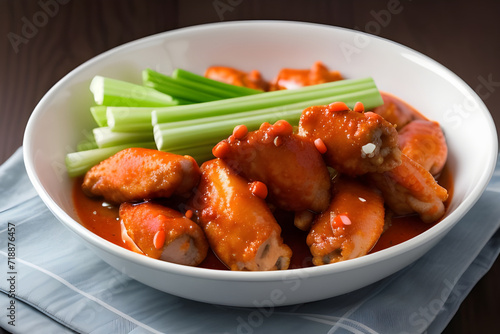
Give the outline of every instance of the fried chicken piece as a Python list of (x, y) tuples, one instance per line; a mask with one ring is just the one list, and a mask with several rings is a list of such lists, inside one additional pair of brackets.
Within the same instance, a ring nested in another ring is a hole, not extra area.
[(395, 126), (398, 131), (404, 127), (404, 126), (412, 121), (420, 119), (425, 119), (419, 112), (407, 103), (400, 99), (390, 94), (381, 91), (381, 95), (384, 103), (380, 106), (373, 109), (373, 112), (381, 116), (386, 120)]
[(310, 69), (293, 69), (287, 68), (281, 69), (278, 75), (274, 79), (271, 84), (270, 88), (271, 92), (275, 90), (292, 89), (312, 85), (341, 80), (343, 79), (342, 75), (337, 71), (330, 71), (322, 62), (318, 61), (312, 65)]
[(189, 156), (183, 156), (151, 149), (135, 148), (129, 148), (119, 152), (90, 169), (85, 175), (82, 188), (87, 195), (102, 197), (109, 203), (120, 203), (130, 201), (139, 201), (162, 197), (169, 197), (173, 195), (187, 195), (198, 183), (200, 176), (200, 170), (195, 160)]
[(381, 172), (390, 170), (401, 163), (401, 152), (398, 146), (398, 135), (394, 126), (375, 113), (350, 110), (343, 102), (336, 102), (326, 106), (313, 106), (305, 109), (300, 117), (299, 128), (299, 135), (312, 141), (320, 140), (324, 143), (326, 150), (324, 157), (327, 164), (339, 172), (352, 176), (360, 175), (370, 172)]
[(369, 178), (382, 192), (385, 202), (392, 211), (398, 215), (405, 215), (414, 213), (418, 213), (423, 222), (430, 223), (437, 221), (444, 215), (445, 211), (444, 201), (446, 201), (448, 194), (447, 190), (439, 185), (432, 175), (422, 166), (406, 156), (402, 154), (402, 164), (391, 170), (383, 173), (370, 173)]
[(269, 85), (262, 77), (260, 72), (256, 70), (253, 70), (248, 73), (234, 68), (223, 66), (212, 66), (207, 68), (205, 72), (205, 77), (218, 81), (233, 85), (251, 88), (260, 90), (267, 91), (269, 87)]
[(383, 199), (379, 191), (356, 180), (341, 175), (336, 180), (332, 188), (332, 200), (328, 208), (316, 218), (308, 235), (306, 241), (313, 256), (313, 265), (320, 265), (352, 259), (367, 254), (373, 247), (378, 240), (384, 229), (384, 218), (385, 212)]
[(138, 204), (124, 203), (120, 205), (119, 214), (122, 225), (122, 237), (125, 243), (130, 242), (127, 237), (131, 239), (138, 249), (146, 255), (153, 258), (175, 263), (193, 266), (200, 264), (206, 257), (208, 249), (208, 243), (202, 230), (196, 223), (189, 219), (179, 212), (175, 210), (156, 203), (148, 202)]
[(415, 120), (404, 126), (399, 132), (399, 144), (400, 148), (405, 155), (422, 166), (434, 176), (438, 175), (441, 171), (446, 163), (448, 151), (446, 140), (439, 123), (434, 121), (420, 120)]
[(213, 159), (202, 164), (201, 168), (202, 174), (200, 182), (190, 205), (197, 216), (212, 249), (221, 261), (232, 270), (262, 271), (267, 270), (283, 270), (288, 268), (292, 252), (290, 248), (282, 242), (281, 229), (262, 197), (266, 195), (259, 192), (252, 192), (253, 185), (234, 171), (222, 159)]
[(222, 159), (238, 173), (251, 181), (262, 181), (267, 187), (269, 192), (267, 200), (279, 208), (290, 211), (296, 211), (311, 210), (315, 212), (321, 212), (328, 206), (330, 198), (330, 178), (328, 170), (320, 154), (313, 143), (293, 133), (293, 128), (287, 121), (278, 121), (273, 125), (264, 122), (258, 131), (247, 132), (245, 126), (236, 127), (233, 135), (217, 144), (213, 151), (215, 156)]

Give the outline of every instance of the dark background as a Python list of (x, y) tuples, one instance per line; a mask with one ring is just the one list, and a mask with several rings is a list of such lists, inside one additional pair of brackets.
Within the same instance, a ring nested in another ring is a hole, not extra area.
[[(465, 1), (399, 0), (317, 1), (293, 0), (267, 1), (263, 0), (208, 0), (204, 1), (116, 0), (46, 0), (36, 1), (14, 0), (0, 0), (0, 35), (2, 39), (0, 51), (0, 164), (4, 161), (21, 145), (25, 125), (34, 107), (51, 86), (78, 65), (111, 48), (145, 36), (182, 27), (212, 22), (239, 20), (272, 19), (312, 22), (351, 28), (375, 34), (395, 41), (428, 55), (453, 71), (469, 84), (481, 97), (493, 115), (498, 130), (500, 122), (500, 2), (495, 0)], [(496, 333), (500, 311), (500, 259), (470, 293), (444, 333)], [(400, 12), (385, 19), (382, 13), (397, 4)], [(39, 25), (33, 30), (22, 30), (27, 21)], [(379, 22), (378, 29), (372, 29), (374, 20)], [(15, 34), (23, 38), (13, 42)]]

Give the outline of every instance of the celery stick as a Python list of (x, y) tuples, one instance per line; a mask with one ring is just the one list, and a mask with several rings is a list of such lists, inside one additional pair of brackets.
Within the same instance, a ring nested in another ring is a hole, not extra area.
[[(183, 101), (180, 103), (179, 101), (178, 105), (183, 105), (209, 101), (214, 101), (218, 99), (214, 97), (211, 97), (203, 99), (203, 97), (199, 101), (195, 96), (196, 92), (189, 91), (185, 88), (172, 88), (171, 86), (167, 86), (166, 84), (148, 80), (144, 80), (143, 83), (144, 87), (150, 88), (162, 93), (168, 94), (172, 96), (177, 100)], [(190, 97), (189, 99), (185, 97)]]
[(170, 96), (160, 92), (152, 88), (139, 85), (119, 80), (99, 76), (95, 76), (90, 85), (90, 89), (94, 96), (94, 100), (98, 105), (115, 106), (142, 107), (157, 107), (177, 105), (179, 103)]
[(154, 142), (144, 142), (142, 143), (133, 143), (127, 144), (104, 148), (100, 148), (77, 152), (70, 153), (66, 155), (65, 162), (69, 177), (75, 177), (83, 175), (92, 167), (111, 156), (124, 149), (132, 147), (138, 147), (154, 149), (157, 147)]
[(77, 151), (84, 151), (92, 149), (98, 148), (97, 143), (94, 141), (96, 140), (85, 140), (77, 144)]
[(262, 93), (263, 91), (246, 87), (238, 86), (229, 84), (204, 77), (182, 69), (175, 69), (172, 74), (172, 78), (177, 79), (180, 83), (184, 83), (187, 85), (192, 85), (192, 87), (206, 92), (226, 98), (257, 94)]
[(108, 107), (106, 113), (108, 127), (115, 132), (131, 132), (148, 130), (152, 130), (152, 125), (151, 112), (156, 108), (150, 107)]
[[(183, 126), (173, 127), (169, 124), (159, 124), (154, 126), (154, 137), (158, 149), (166, 151), (177, 150), (198, 145), (213, 145), (231, 134), (235, 126), (242, 124), (246, 125), (249, 131), (258, 129), (263, 122), (268, 122), (273, 123), (281, 119), (286, 120), (292, 124), (297, 124), (302, 113), (303, 109), (302, 108), (264, 115), (260, 114), (243, 117), (236, 117), (229, 119), (216, 121), (211, 118), (204, 118), (202, 122), (195, 124)], [(175, 124), (184, 122), (175, 122)]]
[[(292, 90), (286, 90), (267, 92), (259, 94), (189, 105), (155, 109), (152, 114), (152, 120), (153, 124), (215, 116), (252, 110), (261, 109), (323, 98), (331, 97), (331, 101), (340, 101), (335, 97), (344, 94), (362, 92), (372, 89), (376, 91), (376, 95), (377, 105), (381, 104), (382, 100), (374, 82), (370, 77), (365, 79), (356, 79), (336, 81)], [(370, 108), (369, 102), (361, 98), (357, 100), (366, 103), (366, 108)]]
[(142, 72), (143, 80), (143, 84), (148, 87), (154, 88), (156, 90), (174, 97), (192, 101), (195, 102), (200, 102), (215, 101), (220, 99), (220, 97), (216, 95), (206, 93), (202, 91), (191, 88), (168, 76), (152, 70), (151, 69), (147, 69)]
[(129, 143), (144, 142), (153, 141), (154, 139), (153, 133), (152, 129), (144, 131), (136, 132), (113, 132), (110, 128), (106, 127), (101, 127), (93, 129), (94, 137), (98, 147), (103, 148), (115, 146)]
[(90, 108), (91, 113), (98, 126), (102, 127), (103, 126), (107, 126), (106, 111), (107, 106), (94, 106)]
[[(162, 131), (173, 128), (179, 128), (201, 124), (210, 124), (217, 123), (228, 120), (243, 120), (248, 117), (258, 116), (262, 116), (262, 122), (269, 121), (268, 119), (279, 119), (280, 115), (289, 115), (288, 111), (292, 111), (292, 114), (295, 115), (295, 111), (299, 110), (300, 112), (307, 107), (317, 105), (323, 105), (338, 101), (344, 102), (348, 107), (353, 108), (356, 102), (361, 101), (368, 101), (367, 105), (376, 106), (380, 105), (379, 94), (378, 90), (371, 88), (373, 89), (363, 90), (353, 93), (339, 95), (335, 95), (335, 100), (330, 96), (318, 99), (305, 101), (286, 105), (242, 112), (230, 114), (179, 121), (156, 124), (157, 131), (161, 130)], [(293, 123), (293, 119), (289, 121)]]

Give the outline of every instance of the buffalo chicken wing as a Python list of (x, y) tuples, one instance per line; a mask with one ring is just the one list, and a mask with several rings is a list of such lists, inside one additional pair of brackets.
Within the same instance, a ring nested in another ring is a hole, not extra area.
[(446, 189), (440, 186), (431, 174), (422, 166), (403, 154), (402, 157), (402, 164), (391, 170), (383, 173), (372, 173), (368, 176), (382, 192), (385, 201), (388, 207), (397, 215), (405, 215), (414, 213), (418, 213), (423, 221), (429, 223), (434, 222), (441, 218), (445, 211), (444, 201), (448, 198), (448, 193)]
[(331, 71), (320, 61), (314, 63), (310, 69), (297, 69), (285, 68), (281, 70), (271, 83), (270, 90), (276, 90), (291, 89), (335, 81), (342, 80), (343, 78), (339, 71)]
[(269, 85), (262, 77), (259, 71), (253, 70), (248, 73), (234, 68), (223, 66), (210, 66), (205, 72), (205, 77), (218, 81), (233, 85), (251, 88), (260, 90), (267, 91)]
[(219, 143), (213, 150), (214, 155), (222, 159), (237, 172), (250, 181), (261, 181), (267, 186), (269, 193), (267, 200), (283, 210), (296, 211), (311, 210), (315, 212), (321, 212), (328, 206), (330, 197), (330, 178), (328, 170), (320, 154), (313, 143), (293, 133), (293, 127), (286, 121), (278, 121), (273, 125), (264, 122), (258, 130), (250, 132), (236, 130), (233, 135)]
[(119, 214), (122, 225), (122, 238), (125, 244), (129, 245), (132, 250), (138, 251), (138, 249), (147, 256), (166, 261), (186, 265), (195, 266), (201, 263), (207, 255), (208, 244), (204, 234), (200, 227), (195, 223), (177, 211), (159, 204), (148, 202), (138, 204), (124, 203), (120, 205)]
[(287, 269), (291, 258), (291, 249), (283, 243), (281, 236), (281, 229), (264, 200), (265, 192), (255, 191), (256, 187), (234, 171), (222, 159), (214, 159), (201, 164), (202, 175), (201, 180), (191, 201), (191, 205), (194, 210), (205, 233), (212, 249), (219, 259), (232, 270), (246, 270), (250, 271), (265, 270)]
[(130, 201), (139, 201), (162, 197), (169, 197), (173, 195), (186, 195), (198, 183), (200, 176), (200, 170), (195, 160), (189, 156), (183, 156), (151, 149), (135, 148), (130, 148), (121, 151), (93, 167), (86, 174), (82, 186), (83, 191), (90, 196), (99, 196), (111, 203), (119, 203)]
[(370, 172), (383, 172), (398, 166), (401, 162), (401, 152), (398, 146), (398, 135), (394, 126), (378, 115), (371, 112), (367, 112), (350, 110), (344, 103), (337, 102), (326, 106), (313, 106), (305, 109), (301, 116), (299, 124), (299, 135), (312, 141), (319, 141), (323, 143), (326, 151), (324, 155), (327, 164), (339, 172), (352, 176), (360, 175)]
[(446, 140), (439, 124), (435, 121), (419, 120), (415, 120), (404, 126), (399, 132), (399, 145), (403, 154), (421, 165), (433, 175), (435, 176), (439, 174), (446, 163), (448, 151)]
[(363, 184), (356, 180), (342, 176), (334, 183), (332, 200), (328, 208), (316, 218), (307, 237), (307, 243), (313, 256), (313, 264), (319, 265), (337, 262), (354, 258), (367, 254), (378, 240), (384, 229), (384, 218), (385, 212), (383, 199), (380, 193), (375, 189)]

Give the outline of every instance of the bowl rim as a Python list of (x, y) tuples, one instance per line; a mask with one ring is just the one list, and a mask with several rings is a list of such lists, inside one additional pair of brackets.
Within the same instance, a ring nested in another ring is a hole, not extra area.
[[(394, 257), (400, 254), (409, 252), (438, 238), (442, 238), (472, 207), (486, 188), (495, 168), (498, 151), (498, 143), (496, 131), (492, 117), (484, 103), (472, 89), (456, 74), (435, 60), (404, 45), (379, 36), (356, 30), (323, 24), (295, 21), (267, 20), (244, 20), (238, 21), (221, 22), (202, 24), (165, 31), (128, 42), (110, 49), (84, 62), (68, 73), (49, 89), (35, 107), (28, 121), (23, 138), (23, 154), (26, 170), (31, 182), (44, 203), (59, 221), (87, 242), (103, 251), (127, 261), (156, 270), (184, 276), (195, 276), (201, 279), (233, 281), (281, 281), (300, 271), (300, 277), (315, 277), (348, 271), (379, 263)], [(433, 63), (438, 66), (453, 80), (455, 84), (466, 90), (475, 101), (488, 123), (489, 131), (492, 135), (491, 152), (485, 157), (485, 167), (478, 181), (469, 192), (468, 196), (447, 216), (440, 222), (424, 232), (404, 242), (365, 256), (345, 261), (327, 265), (293, 269), (281, 271), (247, 272), (224, 270), (219, 270), (188, 266), (156, 260), (127, 250), (106, 240), (87, 229), (71, 217), (60, 207), (55, 202), (44, 187), (36, 172), (33, 157), (31, 134), (39, 118), (43, 117), (45, 104), (49, 103), (52, 95), (68, 82), (73, 76), (105, 58), (117, 53), (125, 51), (130, 48), (139, 48), (151, 42), (178, 35), (194, 33), (201, 30), (226, 28), (232, 26), (246, 27), (257, 26), (264, 24), (276, 26), (300, 25), (314, 28), (335, 30), (362, 34), (370, 38), (394, 45), (419, 56), (426, 61)]]

